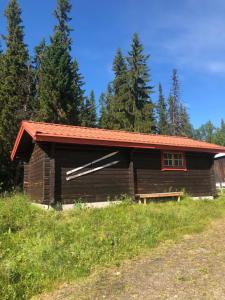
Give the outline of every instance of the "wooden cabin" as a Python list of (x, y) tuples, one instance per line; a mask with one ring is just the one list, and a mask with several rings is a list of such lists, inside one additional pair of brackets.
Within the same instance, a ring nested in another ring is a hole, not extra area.
[(216, 155), (214, 159), (214, 169), (216, 184), (217, 188), (225, 188), (225, 154), (221, 153), (217, 155)]
[(214, 196), (216, 192), (213, 166), (215, 153), (225, 152), (225, 147), (198, 141), (183, 137), (167, 136), (135, 133), (102, 129), (23, 121), (13, 148), (11, 156), (11, 160), (20, 160), (24, 162), (24, 190), (34, 202), (50, 205), (58, 201), (64, 204), (71, 204), (78, 200), (89, 202), (103, 202), (109, 200), (113, 200), (123, 194), (131, 195), (134, 199), (136, 194), (171, 192), (184, 190), (194, 197)]

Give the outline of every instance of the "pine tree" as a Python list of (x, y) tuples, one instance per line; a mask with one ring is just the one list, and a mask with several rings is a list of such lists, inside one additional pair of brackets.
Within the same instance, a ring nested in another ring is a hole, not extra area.
[(149, 69), (147, 65), (147, 61), (149, 56), (143, 53), (144, 50), (142, 45), (136, 32), (132, 39), (131, 49), (128, 54), (128, 71), (130, 91), (129, 103), (132, 129), (134, 131), (150, 133), (155, 128), (154, 107), (150, 97), (153, 88), (149, 84), (150, 78), (149, 73)]
[(70, 53), (71, 48), (70, 29), (68, 24), (71, 19), (69, 15), (71, 8), (69, 0), (57, 0), (57, 7), (54, 13), (57, 20), (57, 24), (55, 27), (53, 37), (52, 35), (50, 45), (46, 47), (42, 57), (42, 61), (38, 72), (41, 79), (37, 84), (37, 92), (40, 103), (39, 120), (56, 123), (77, 124), (78, 120), (78, 112), (74, 98), (74, 86), (73, 65)]
[(84, 107), (82, 116), (82, 120), (81, 124), (82, 126), (91, 127), (96, 127), (96, 123), (97, 119), (96, 113), (95, 98), (94, 91), (92, 90), (89, 97), (86, 98), (86, 101)]
[(159, 84), (159, 97), (158, 102), (156, 107), (158, 119), (158, 130), (157, 130), (159, 134), (167, 134), (168, 130), (167, 117), (167, 107), (165, 99), (163, 93), (161, 84)]
[(5, 12), (5, 15), (7, 19), (7, 28), (8, 34), (4, 38), (6, 45), (6, 50), (1, 60), (1, 69), (2, 79), (0, 85), (0, 135), (2, 146), (2, 153), (3, 163), (1, 167), (1, 175), (3, 179), (5, 187), (15, 184), (15, 177), (16, 169), (12, 163), (11, 163), (9, 158), (11, 149), (16, 137), (21, 120), (29, 117), (30, 111), (31, 89), (31, 78), (32, 74), (30, 71), (29, 55), (24, 40), (24, 35), (21, 14), (21, 10), (16, 0), (10, 0), (7, 8)]

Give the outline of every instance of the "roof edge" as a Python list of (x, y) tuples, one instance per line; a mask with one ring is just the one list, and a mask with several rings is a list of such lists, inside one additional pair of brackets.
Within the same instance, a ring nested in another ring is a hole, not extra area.
[[(116, 141), (100, 140), (91, 139), (77, 138), (66, 138), (58, 136), (59, 137), (47, 135), (37, 133), (36, 136), (36, 141), (45, 142), (52, 142), (68, 144), (90, 145), (100, 146), (125, 147), (127, 148), (146, 149), (171, 150), (176, 151), (176, 150), (183, 151), (201, 152), (210, 153), (214, 154), (221, 153), (221, 149), (220, 148), (216, 149), (205, 148), (187, 147), (183, 146), (163, 145), (148, 144), (140, 143), (136, 143), (119, 141), (115, 142)], [(225, 154), (225, 150), (224, 148), (224, 152)]]
[(32, 139), (35, 139), (35, 135), (33, 135), (31, 131), (28, 129), (26, 125), (27, 121), (22, 121), (20, 128), (15, 141), (13, 149), (12, 149), (10, 157), (12, 161), (13, 161), (16, 155), (17, 150), (19, 146), (21, 139), (24, 133), (25, 130), (29, 135), (30, 135)]

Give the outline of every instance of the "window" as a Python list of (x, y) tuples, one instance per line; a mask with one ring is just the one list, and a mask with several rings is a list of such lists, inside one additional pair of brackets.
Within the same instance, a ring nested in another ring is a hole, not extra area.
[(186, 170), (186, 162), (184, 153), (174, 152), (162, 152), (162, 170)]

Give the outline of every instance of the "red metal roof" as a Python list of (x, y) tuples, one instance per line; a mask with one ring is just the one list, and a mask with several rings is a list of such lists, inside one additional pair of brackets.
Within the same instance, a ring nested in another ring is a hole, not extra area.
[(225, 153), (225, 147), (184, 137), (159, 135), (136, 133), (117, 130), (110, 130), (94, 128), (56, 124), (35, 122), (27, 121), (23, 121), (13, 148), (11, 155), (11, 159), (13, 160), (16, 154), (24, 133), (27, 132), (34, 141), (53, 142), (60, 143), (79, 144), (94, 145), (111, 146), (150, 149), (159, 149), (191, 151), (200, 151), (212, 153), (217, 153), (221, 152)]

